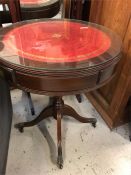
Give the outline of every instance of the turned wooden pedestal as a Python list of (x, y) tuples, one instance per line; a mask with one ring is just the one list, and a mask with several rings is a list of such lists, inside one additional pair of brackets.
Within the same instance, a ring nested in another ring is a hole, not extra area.
[(15, 124), (15, 127), (19, 129), (20, 132), (23, 132), (25, 127), (29, 127), (33, 126), (37, 124), (41, 121), (47, 118), (52, 116), (53, 117), (57, 120), (57, 138), (58, 154), (57, 163), (60, 169), (61, 168), (63, 167), (62, 146), (61, 141), (62, 143), (61, 136), (61, 121), (65, 114), (66, 115), (72, 117), (79, 121), (83, 123), (91, 123), (93, 127), (96, 127), (96, 122), (97, 122), (95, 118), (86, 118), (82, 117), (77, 113), (76, 112), (73, 108), (67, 105), (65, 105), (63, 99), (62, 101), (62, 97), (52, 97), (54, 98), (50, 98), (50, 103), (48, 107), (47, 107), (42, 111), (38, 117), (33, 120), (29, 122), (26, 122)]

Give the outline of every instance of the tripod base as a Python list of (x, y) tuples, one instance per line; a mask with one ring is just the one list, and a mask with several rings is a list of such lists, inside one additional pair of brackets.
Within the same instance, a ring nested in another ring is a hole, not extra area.
[(41, 121), (51, 116), (53, 116), (57, 121), (57, 137), (58, 151), (58, 155), (57, 162), (58, 166), (60, 169), (63, 168), (63, 164), (62, 147), (61, 130), (61, 120), (64, 115), (66, 115), (74, 118), (79, 121), (83, 123), (91, 123), (93, 127), (96, 127), (96, 122), (98, 121), (94, 118), (86, 118), (82, 117), (71, 107), (63, 103), (65, 102), (62, 99), (62, 97), (52, 97), (54, 98), (50, 98), (50, 105), (43, 110), (38, 117), (33, 120), (29, 122), (25, 122), (16, 124), (15, 127), (16, 128), (21, 132), (23, 132), (25, 127), (30, 127), (36, 125)]

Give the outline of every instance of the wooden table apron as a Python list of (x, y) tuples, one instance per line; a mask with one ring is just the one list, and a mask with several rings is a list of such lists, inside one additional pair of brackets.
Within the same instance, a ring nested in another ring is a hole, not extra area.
[(121, 56), (121, 54), (119, 54), (116, 58), (98, 66), (87, 68), (78, 69), (74, 70), (62, 71), (48, 71), (32, 69), (19, 66), (15, 66), (11, 64), (1, 60), (1, 66), (3, 69), (5, 73), (8, 80), (16, 87), (23, 90), (38, 94), (43, 94), (51, 96), (59, 96), (68, 95), (86, 92), (93, 90), (102, 86), (112, 79), (115, 74), (116, 66)]
[[(6, 72), (12, 80), (13, 84), (18, 88), (31, 92), (35, 93), (44, 94), (51, 96), (60, 96), (81, 93), (90, 91), (102, 86), (114, 76), (116, 66), (121, 56), (121, 42), (118, 36), (113, 33), (109, 30), (101, 26), (94, 24), (73, 20), (49, 20), (34, 20), (22, 22), (1, 30), (1, 57), (0, 61)], [(45, 51), (41, 52), (42, 47)], [(25, 62), (18, 62), (22, 60)], [(27, 35), (29, 36), (27, 40)]]
[[(2, 41), (1, 44), (1, 60), (0, 58), (1, 65), (12, 80), (13, 83), (16, 87), (30, 92), (42, 94), (46, 94), (50, 96), (60, 96), (81, 93), (90, 91), (102, 86), (114, 76), (116, 66), (121, 56), (120, 50), (121, 42), (118, 36), (113, 33), (109, 30), (95, 24), (87, 24), (86, 22), (71, 20), (63, 20), (38, 20), (38, 23), (34, 20), (22, 22), (5, 29), (6, 30), (1, 30)], [(18, 53), (18, 60), (24, 60), (24, 64), (22, 63), (12, 62), (13, 54), (17, 56)], [(45, 43), (41, 46), (41, 41), (44, 42), (42, 35), (45, 35), (45, 42), (47, 39), (47, 44)], [(47, 55), (42, 54), (40, 47), (44, 48), (46, 51)], [(89, 50), (93, 54), (91, 58), (85, 57), (89, 54)], [(4, 55), (12, 54), (12, 58), (8, 57), (4, 59)], [(6, 47), (10, 49), (9, 53), (5, 53)], [(54, 52), (49, 53), (53, 46)], [(15, 41), (10, 38), (10, 36), (15, 38)], [(68, 46), (70, 42), (74, 45)], [(28, 42), (26, 35), (29, 35)], [(21, 43), (16, 45), (14, 42)], [(32, 31), (30, 36), (29, 30)], [(32, 58), (28, 58), (30, 54)], [(48, 61), (44, 59), (48, 57)], [(87, 36), (84, 39), (83, 35)], [(32, 49), (33, 53), (29, 51)], [(84, 44), (82, 45), (81, 39)], [(91, 36), (93, 40), (90, 40)], [(50, 40), (50, 46), (48, 43)], [(95, 48), (97, 50), (91, 50)], [(92, 36), (92, 31), (94, 35)], [(23, 50), (21, 50), (21, 45)], [(89, 47), (84, 47), (87, 45)], [(28, 44), (28, 47), (25, 45)], [(60, 50), (57, 47), (59, 46)], [(96, 39), (98, 40), (96, 43)], [(78, 57), (82, 55), (82, 57)]]

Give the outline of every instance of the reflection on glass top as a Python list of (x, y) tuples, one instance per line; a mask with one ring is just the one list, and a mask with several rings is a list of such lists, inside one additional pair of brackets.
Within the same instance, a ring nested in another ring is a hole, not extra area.
[(6, 28), (3, 33), (2, 37), (3, 48), (1, 52), (1, 57), (5, 60), (13, 64), (30, 67), (36, 68), (51, 69), (72, 69), (84, 67), (94, 66), (105, 62), (117, 56), (120, 52), (121, 42), (118, 36), (109, 30), (99, 25), (84, 22), (75, 20), (34, 20), (26, 22), (23, 22), (16, 24), (11, 27)]
[(35, 4), (39, 3), (48, 2), (50, 0), (20, 0), (20, 3), (23, 4)]
[(55, 3), (59, 1), (60, 0), (20, 0), (20, 2), (21, 6), (26, 8), (29, 7), (27, 8), (31, 8), (34, 7), (32, 8), (37, 7), (35, 8), (39, 7), (42, 7), (50, 5)]
[(20, 3), (23, 4), (34, 4), (45, 3), (51, 0), (20, 0)]

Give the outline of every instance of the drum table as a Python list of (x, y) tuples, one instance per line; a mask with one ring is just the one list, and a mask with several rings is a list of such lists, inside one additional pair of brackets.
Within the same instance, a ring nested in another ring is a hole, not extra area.
[(60, 0), (20, 0), (21, 9), (22, 17), (23, 20), (33, 19), (46, 18), (50, 18), (54, 16), (59, 12), (60, 8)]
[(22, 22), (13, 25), (3, 29), (1, 29), (0, 48), (0, 57), (1, 67), (4, 71), (7, 78), (13, 85), (20, 89), (34, 93), (48, 95), (50, 98), (50, 105), (44, 109), (37, 118), (30, 122), (26, 122), (17, 124), (14, 126), (21, 132), (23, 132), (23, 128), (33, 126), (42, 120), (52, 116), (56, 119), (57, 123), (58, 156), (57, 161), (59, 167), (62, 168), (63, 164), (61, 138), (61, 120), (64, 115), (67, 115), (72, 117), (83, 123), (91, 123), (95, 128), (96, 124), (96, 118), (86, 118), (82, 117), (71, 107), (65, 104), (62, 98), (65, 95), (69, 95), (82, 93), (90, 91), (100, 87), (107, 83), (115, 74), (116, 67), (121, 55), (121, 41), (119, 37), (107, 28), (96, 24), (73, 20), (68, 20), (64, 19), (58, 20), (45, 20), (34, 20)]

